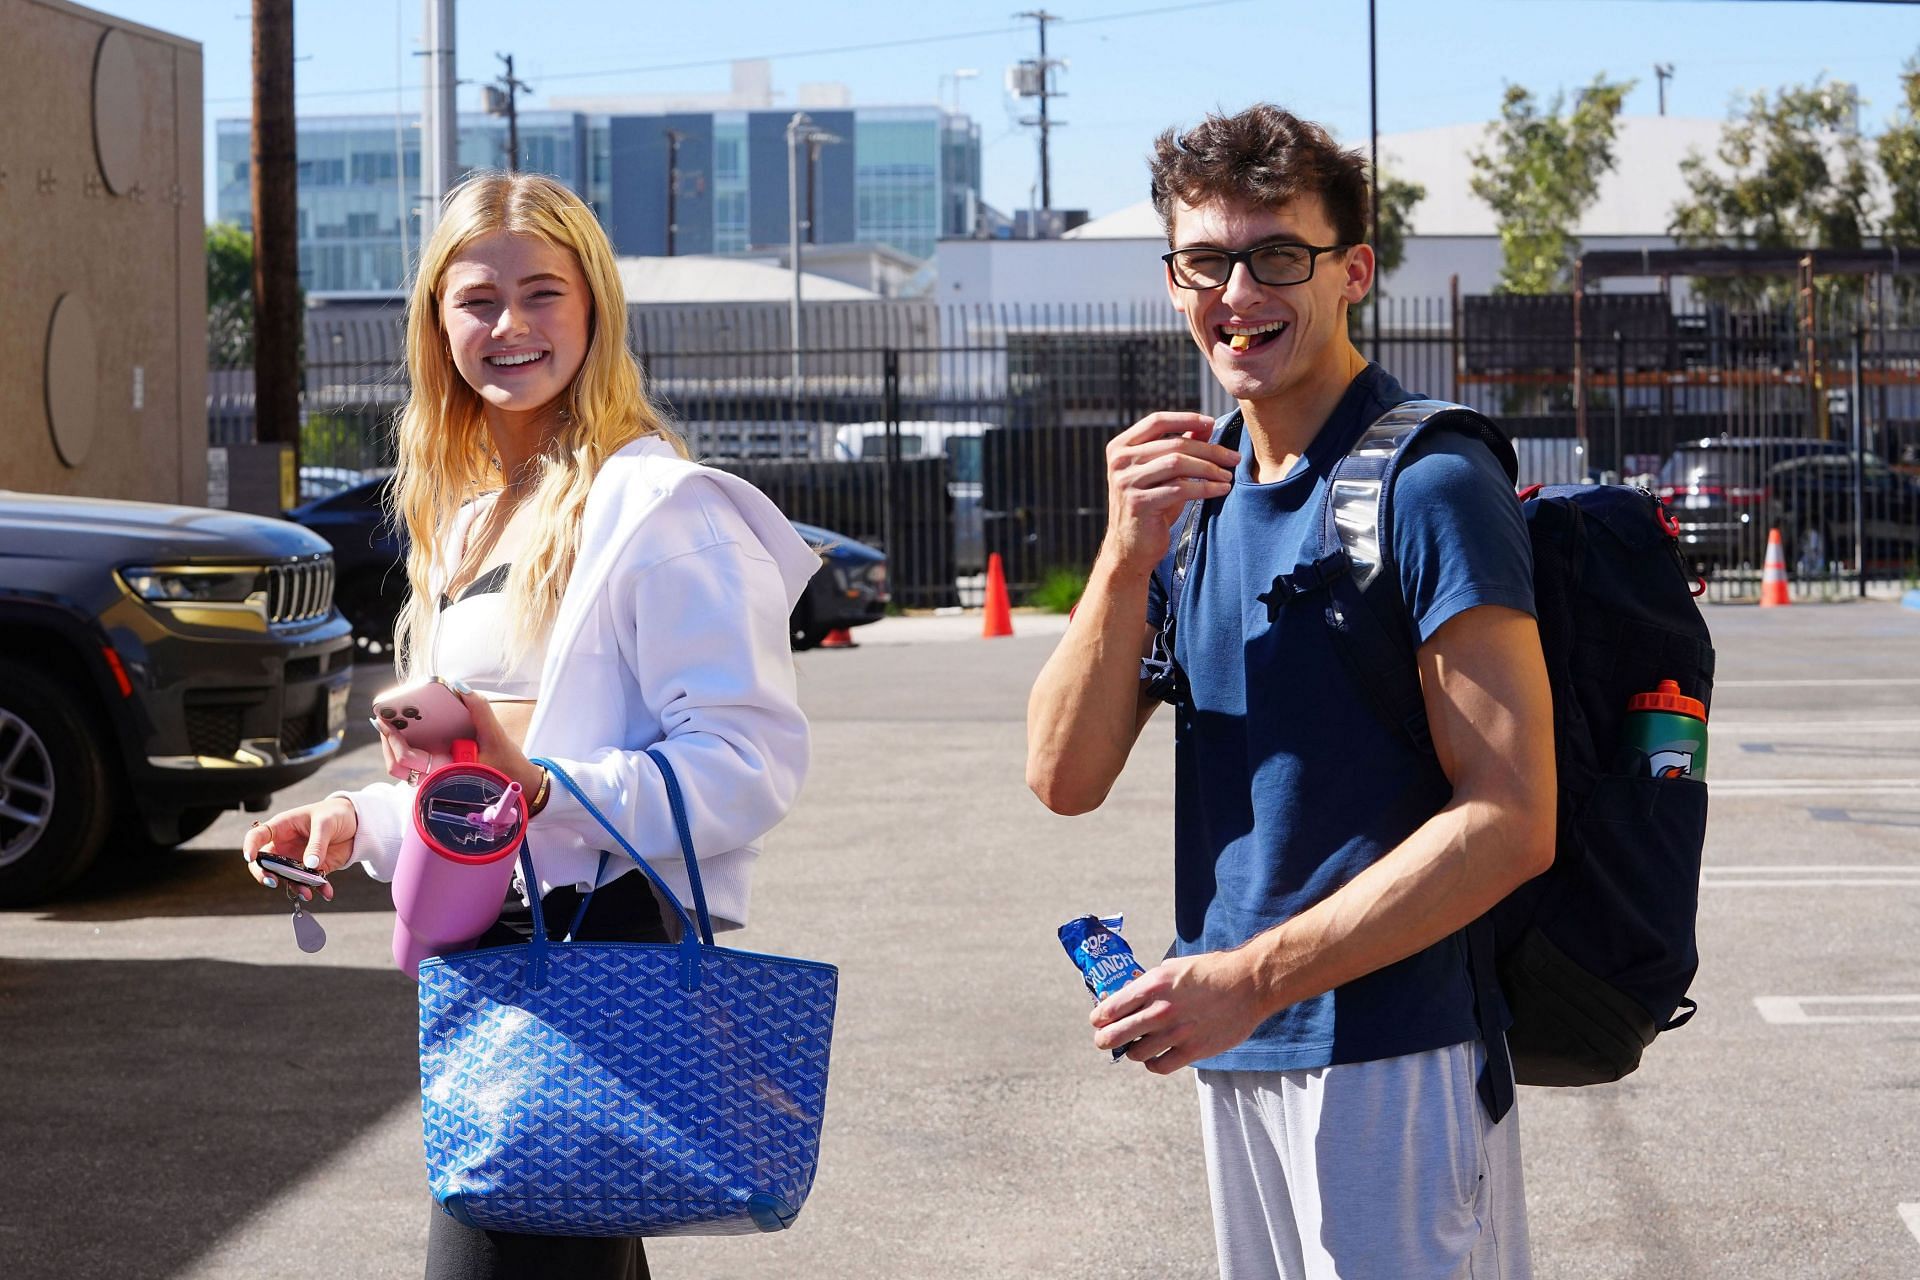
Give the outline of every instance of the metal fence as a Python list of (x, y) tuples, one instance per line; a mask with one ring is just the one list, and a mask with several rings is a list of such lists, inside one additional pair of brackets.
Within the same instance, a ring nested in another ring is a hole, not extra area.
[[(654, 396), (702, 460), (749, 476), (793, 517), (887, 549), (896, 599), (906, 607), (978, 603), (987, 556), (1000, 552), (1016, 599), (1058, 574), (1084, 573), (1105, 526), (1104, 447), (1113, 434), (1153, 410), (1228, 408), (1180, 319), (1162, 301), (1129, 307), (979, 308), (895, 301), (808, 305), (796, 354), (785, 304), (633, 306), (629, 334)], [(1689, 553), (1720, 595), (1756, 592), (1769, 529), (1780, 528), (1796, 590), (1806, 596), (1920, 575), (1920, 318), (1885, 308), (1820, 313), (1710, 311), (1675, 315), (1662, 295), (1596, 294), (1586, 299), (1576, 342), (1572, 298), (1386, 299), (1375, 345), (1366, 317), (1354, 328), (1363, 348), (1416, 392), (1471, 404), (1494, 416), (1516, 440), (1525, 484), (1636, 477), (1663, 493), (1682, 520)], [(400, 317), (319, 309), (308, 315), (301, 457), (309, 489), (391, 463), (391, 423), (406, 394)], [(251, 369), (212, 370), (208, 427), (213, 444), (252, 439)]]

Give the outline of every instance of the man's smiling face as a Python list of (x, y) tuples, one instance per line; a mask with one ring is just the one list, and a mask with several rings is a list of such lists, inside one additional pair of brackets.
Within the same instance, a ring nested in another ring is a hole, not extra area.
[[(1229, 278), (1217, 287), (1194, 289), (1178, 285), (1170, 268), (1166, 280), (1168, 292), (1222, 387), (1239, 402), (1271, 400), (1315, 378), (1345, 342), (1345, 309), (1363, 299), (1371, 282), (1373, 259), (1367, 246), (1354, 246), (1314, 255), (1312, 277), (1301, 283), (1275, 286), (1259, 283), (1244, 262), (1233, 264)], [(1173, 206), (1171, 248), (1243, 251), (1279, 243), (1312, 246), (1334, 246), (1338, 238), (1318, 195), (1307, 195), (1270, 209), (1221, 199), (1194, 206), (1176, 200)]]

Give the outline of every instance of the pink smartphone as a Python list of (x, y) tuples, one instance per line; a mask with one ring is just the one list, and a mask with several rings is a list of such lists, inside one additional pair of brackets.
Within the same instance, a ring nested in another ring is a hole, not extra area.
[(431, 677), (392, 689), (373, 698), (373, 709), (382, 724), (402, 737), (408, 746), (427, 752), (436, 757), (451, 756), (454, 741), (474, 738), (475, 729), (465, 703), (447, 682), (437, 677)]

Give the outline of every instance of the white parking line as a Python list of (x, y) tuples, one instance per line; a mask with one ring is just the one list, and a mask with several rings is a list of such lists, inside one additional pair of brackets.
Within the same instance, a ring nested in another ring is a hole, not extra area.
[(1878, 677), (1861, 678), (1760, 679), (1715, 681), (1714, 690), (1730, 688), (1798, 687), (1912, 686), (1920, 684), (1920, 678)]
[(1716, 797), (1729, 798), (1752, 796), (1840, 794), (1903, 794), (1920, 790), (1920, 778), (1744, 779), (1729, 779), (1709, 782), (1709, 794)]
[(1917, 1241), (1920, 1241), (1920, 1203), (1903, 1203), (1898, 1206), (1898, 1212)]
[[(1856, 995), (1852, 996), (1766, 996), (1754, 998), (1754, 1004), (1765, 1021), (1777, 1025), (1799, 1025), (1853, 1023), (1901, 1023), (1920, 1022), (1920, 995)], [(1837, 1006), (1838, 1012), (1813, 1013), (1808, 1010), (1807, 1005)], [(1894, 1012), (1870, 1012), (1889, 1008)]]
[(1893, 733), (1920, 732), (1920, 719), (1885, 719), (1879, 720), (1813, 722), (1714, 722), (1710, 728), (1723, 740), (1729, 735), (1741, 736), (1768, 733), (1783, 733), (1804, 734), (1838, 732), (1846, 734)]
[(1716, 865), (1702, 868), (1701, 887), (1708, 888), (1790, 887), (1794, 888), (1832, 886), (1853, 887), (1874, 886), (1920, 888), (1920, 866), (1858, 864), (1796, 865)]

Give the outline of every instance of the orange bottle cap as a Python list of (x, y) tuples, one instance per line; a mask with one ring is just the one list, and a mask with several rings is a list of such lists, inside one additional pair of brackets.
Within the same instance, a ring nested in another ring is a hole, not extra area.
[(1698, 700), (1683, 695), (1675, 680), (1662, 680), (1657, 690), (1632, 696), (1628, 705), (1628, 712), (1650, 711), (1676, 713), (1705, 721), (1706, 717), (1704, 705)]

